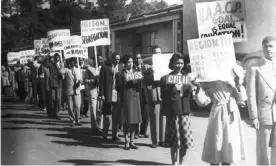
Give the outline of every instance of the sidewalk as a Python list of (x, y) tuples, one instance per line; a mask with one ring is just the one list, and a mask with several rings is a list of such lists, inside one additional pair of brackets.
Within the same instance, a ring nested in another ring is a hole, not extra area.
[[(62, 121), (47, 119), (46, 113), (41, 110), (35, 109), (29, 104), (19, 103), (2, 102), (1, 116), (2, 136), (2, 150), (1, 158), (4, 165), (22, 164), (33, 165), (39, 164), (48, 165), (57, 165), (61, 164), (70, 165), (155, 165), (167, 165), (171, 164), (170, 157), (170, 149), (159, 147), (155, 149), (150, 148), (151, 139), (139, 138), (136, 142), (140, 150), (131, 150), (129, 151), (123, 150), (124, 142), (118, 143), (111, 141), (103, 142), (100, 136), (93, 136), (91, 132), (89, 119), (85, 119), (81, 122), (85, 125), (81, 127), (70, 128), (68, 121), (68, 114), (65, 110), (61, 112)], [(187, 156), (185, 161), (185, 165), (209, 165), (201, 161), (201, 155), (203, 142), (207, 125), (207, 120), (208, 112), (204, 112), (194, 111), (194, 114), (191, 118), (194, 141), (194, 148), (188, 151)], [(242, 161), (236, 164), (243, 165), (255, 165), (255, 131), (243, 122), (247, 145), (248, 161)], [(120, 135), (123, 140), (121, 131)]]

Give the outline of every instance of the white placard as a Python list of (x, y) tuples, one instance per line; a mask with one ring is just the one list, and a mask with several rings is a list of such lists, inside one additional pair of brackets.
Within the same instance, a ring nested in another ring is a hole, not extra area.
[(77, 35), (75, 36), (71, 36), (69, 40), (67, 42), (66, 40), (66, 45), (67, 45), (64, 50), (65, 54), (65, 59), (68, 59), (72, 57), (77, 57), (84, 58), (85, 52), (83, 46), (82, 48), (82, 43), (81, 36), (77, 36)]
[(88, 54), (88, 48), (87, 47), (83, 47), (84, 51), (84, 59), (89, 59)]
[(233, 42), (232, 35), (225, 35), (221, 36), (189, 40), (187, 41), (192, 72), (193, 74), (198, 76), (198, 80), (203, 81), (227, 80), (232, 76), (232, 70), (236, 63), (234, 47)]
[(20, 62), (21, 64), (25, 64), (28, 63), (28, 60), (33, 61), (33, 59), (35, 55), (35, 51), (33, 50), (23, 50), (25, 51), (21, 51), (19, 52), (20, 56)]
[(11, 65), (17, 64), (18, 61), (20, 61), (20, 53), (18, 52), (9, 52), (7, 55), (8, 64)]
[(49, 31), (48, 30), (47, 35), (49, 46), (50, 48), (52, 45), (52, 51), (60, 50), (64, 50), (64, 48), (66, 45), (66, 40), (67, 42), (70, 36), (70, 30), (68, 29), (63, 29), (61, 30), (55, 30)]
[(104, 45), (110, 45), (110, 34), (109, 19), (96, 19), (94, 20), (85, 20), (81, 21), (81, 31), (82, 41), (83, 47), (97, 46)]
[(226, 0), (222, 1), (206, 2), (196, 4), (197, 20), (198, 26), (199, 38), (203, 38), (208, 37), (221, 35), (228, 34), (232, 34), (234, 42), (240, 42), (247, 41), (247, 33), (245, 23), (245, 4), (244, 0)]
[(42, 45), (41, 54), (43, 56), (47, 56), (50, 52), (50, 50), (48, 40), (47, 38), (41, 38)]
[(40, 40), (34, 40), (34, 47), (35, 55), (39, 55), (41, 53), (42, 49), (42, 41)]
[(169, 69), (169, 64), (171, 56), (172, 58), (173, 53), (170, 54), (153, 54), (152, 57), (152, 61), (153, 65), (152, 67), (154, 71), (154, 80), (156, 81), (160, 81), (161, 77), (168, 74), (173, 70)]

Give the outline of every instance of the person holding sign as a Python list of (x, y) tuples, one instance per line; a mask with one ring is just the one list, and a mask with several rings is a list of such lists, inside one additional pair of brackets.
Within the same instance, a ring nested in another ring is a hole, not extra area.
[[(191, 86), (188, 83), (188, 74), (184, 72), (184, 56), (178, 53), (174, 53), (170, 59), (169, 68), (173, 71), (167, 75), (163, 76), (160, 81), (161, 87), (162, 109), (163, 114), (167, 117), (166, 124), (165, 141), (171, 149), (171, 157), (173, 166), (178, 160), (180, 165), (183, 163), (183, 159), (186, 154), (187, 149), (193, 147), (193, 141), (192, 132), (190, 128), (190, 120), (189, 118), (191, 110), (190, 109), (190, 105), (189, 101), (192, 90)], [(178, 148), (180, 153), (177, 155)]]
[[(133, 57), (130, 55), (125, 55), (122, 61), (125, 67), (121, 73), (121, 75), (117, 75), (117, 88), (119, 92), (120, 90), (120, 100), (122, 107), (122, 121), (124, 133), (125, 142), (125, 146), (124, 148), (125, 150), (129, 150), (130, 148), (134, 149), (138, 149), (138, 148), (134, 143), (134, 138), (136, 126), (137, 125), (142, 122), (140, 99), (141, 85), (142, 73), (138, 71), (136, 71), (133, 67)], [(130, 132), (130, 141), (128, 140), (128, 136)]]
[(236, 77), (228, 80), (223, 81), (219, 80), (215, 81), (210, 81), (202, 82), (198, 83), (196, 78), (191, 78), (193, 86), (196, 86), (194, 99), (199, 106), (206, 106), (212, 102), (212, 106), (211, 111), (209, 116), (209, 120), (204, 142), (202, 156), (202, 160), (213, 165), (229, 165), (238, 161), (246, 159), (245, 146), (243, 128), (241, 120), (240, 114), (237, 103), (244, 103), (237, 99), (246, 100), (238, 96), (244, 96), (239, 92), (246, 92), (244, 91), (238, 91), (237, 88), (240, 89), (242, 88), (243, 69), (239, 66), (235, 66), (233, 70), (233, 74)]
[(264, 57), (256, 64), (248, 69), (247, 74), (246, 82), (247, 84), (246, 89), (248, 97), (248, 109), (250, 117), (253, 126), (256, 130), (257, 138), (257, 148), (256, 146), (257, 157), (256, 155), (258, 165), (269, 165), (272, 159), (276, 157), (276, 150), (272, 151), (272, 150), (269, 146), (269, 141), (270, 135), (272, 131), (272, 126), (276, 121), (276, 119), (272, 119), (272, 110), (275, 109), (275, 105), (272, 105), (274, 96), (276, 89), (276, 37), (268, 36), (263, 39), (262, 44), (263, 51)]

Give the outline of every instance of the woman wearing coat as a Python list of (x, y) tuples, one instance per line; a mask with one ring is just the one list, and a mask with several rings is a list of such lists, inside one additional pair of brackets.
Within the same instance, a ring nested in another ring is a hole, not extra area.
[[(138, 149), (138, 148), (134, 143), (134, 138), (136, 126), (137, 125), (142, 122), (142, 120), (140, 102), (141, 80), (128, 80), (126, 75), (129, 74), (136, 72), (136, 71), (133, 67), (133, 57), (130, 55), (125, 55), (122, 60), (124, 64), (125, 67), (117, 78), (117, 87), (120, 92), (120, 98), (122, 108), (121, 111), (122, 111), (121, 124), (123, 124), (123, 129), (125, 141), (125, 145), (124, 149), (129, 150), (130, 148), (134, 149)], [(128, 140), (128, 136), (130, 132), (130, 141)]]
[[(166, 126), (165, 139), (165, 143), (170, 147), (171, 151), (171, 158), (173, 166), (178, 160), (181, 166), (183, 159), (186, 154), (187, 149), (192, 147), (193, 143), (192, 132), (190, 128), (190, 105), (189, 101), (192, 90), (191, 86), (186, 83), (167, 83), (168, 76), (181, 76), (187, 79), (188, 75), (186, 72), (185, 74), (183, 69), (184, 65), (184, 57), (178, 53), (174, 53), (170, 60), (169, 67), (173, 71), (167, 75), (163, 76), (160, 81), (161, 87), (162, 109), (162, 113), (167, 117)], [(178, 157), (177, 153), (177, 148), (180, 152)]]
[(196, 91), (195, 100), (199, 106), (205, 106), (212, 102), (212, 107), (210, 112), (208, 125), (205, 137), (202, 155), (202, 160), (213, 165), (230, 165), (231, 163), (235, 163), (241, 160), (245, 160), (246, 158), (244, 137), (243, 128), (241, 120), (240, 114), (237, 103), (244, 103), (240, 101), (237, 101), (238, 97), (236, 96), (240, 95), (237, 90), (237, 87), (242, 87), (242, 82), (240, 78), (244, 78), (240, 75), (237, 75), (242, 69), (237, 66), (233, 70), (236, 76), (234, 79), (226, 81), (216, 81), (196, 83), (193, 79), (192, 83), (197, 86)]

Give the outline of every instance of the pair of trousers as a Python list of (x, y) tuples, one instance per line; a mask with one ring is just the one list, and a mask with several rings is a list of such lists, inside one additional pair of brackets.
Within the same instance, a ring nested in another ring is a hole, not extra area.
[(86, 90), (82, 89), (80, 93), (81, 93), (81, 106), (80, 111), (81, 115), (87, 115), (89, 108), (89, 106), (87, 94)]
[(20, 81), (22, 82), (18, 82), (18, 92), (20, 100), (25, 100), (26, 96), (25, 85), (25, 81)]
[(69, 118), (72, 123), (79, 123), (80, 112), (81, 102), (81, 95), (79, 94), (76, 94), (72, 95), (66, 95), (66, 102), (68, 106), (68, 108)]
[(164, 142), (165, 140), (165, 133), (166, 121), (166, 117), (160, 114), (161, 106), (161, 102), (152, 101), (150, 104), (150, 110), (149, 108), (150, 116), (150, 123), (151, 137), (152, 143)]
[(113, 102), (111, 103), (103, 103), (106, 104), (110, 104), (111, 112), (113, 114), (109, 115), (103, 115), (103, 135), (104, 137), (108, 136), (108, 130), (110, 126), (110, 122), (112, 121), (112, 137), (115, 138), (113, 137), (118, 137), (117, 131), (118, 133), (118, 127), (120, 119), (121, 111), (120, 106), (118, 102)]
[(38, 86), (39, 86), (36, 81), (33, 81), (32, 84), (33, 94), (32, 98), (33, 96), (33, 102), (34, 106), (38, 106), (38, 102), (37, 97), (38, 99), (37, 95), (38, 97)]
[(38, 89), (39, 97), (39, 104), (41, 108), (43, 108), (47, 107), (46, 94), (46, 86), (44, 80), (44, 79), (40, 81)]
[(102, 120), (101, 105), (101, 101), (98, 100), (98, 92), (97, 88), (96, 88), (88, 91), (89, 102), (89, 106), (91, 122), (91, 128), (94, 129), (102, 129)]
[(259, 130), (256, 130), (256, 139), (257, 137), (256, 145), (257, 165), (265, 165), (276, 164), (276, 152), (275, 148), (270, 148), (269, 145), (270, 136), (272, 131), (272, 125), (260, 125), (260, 126)]
[(52, 86), (50, 91), (51, 95), (50, 106), (51, 110), (50, 113), (52, 117), (58, 117), (59, 115), (61, 100), (61, 88), (53, 87)]

